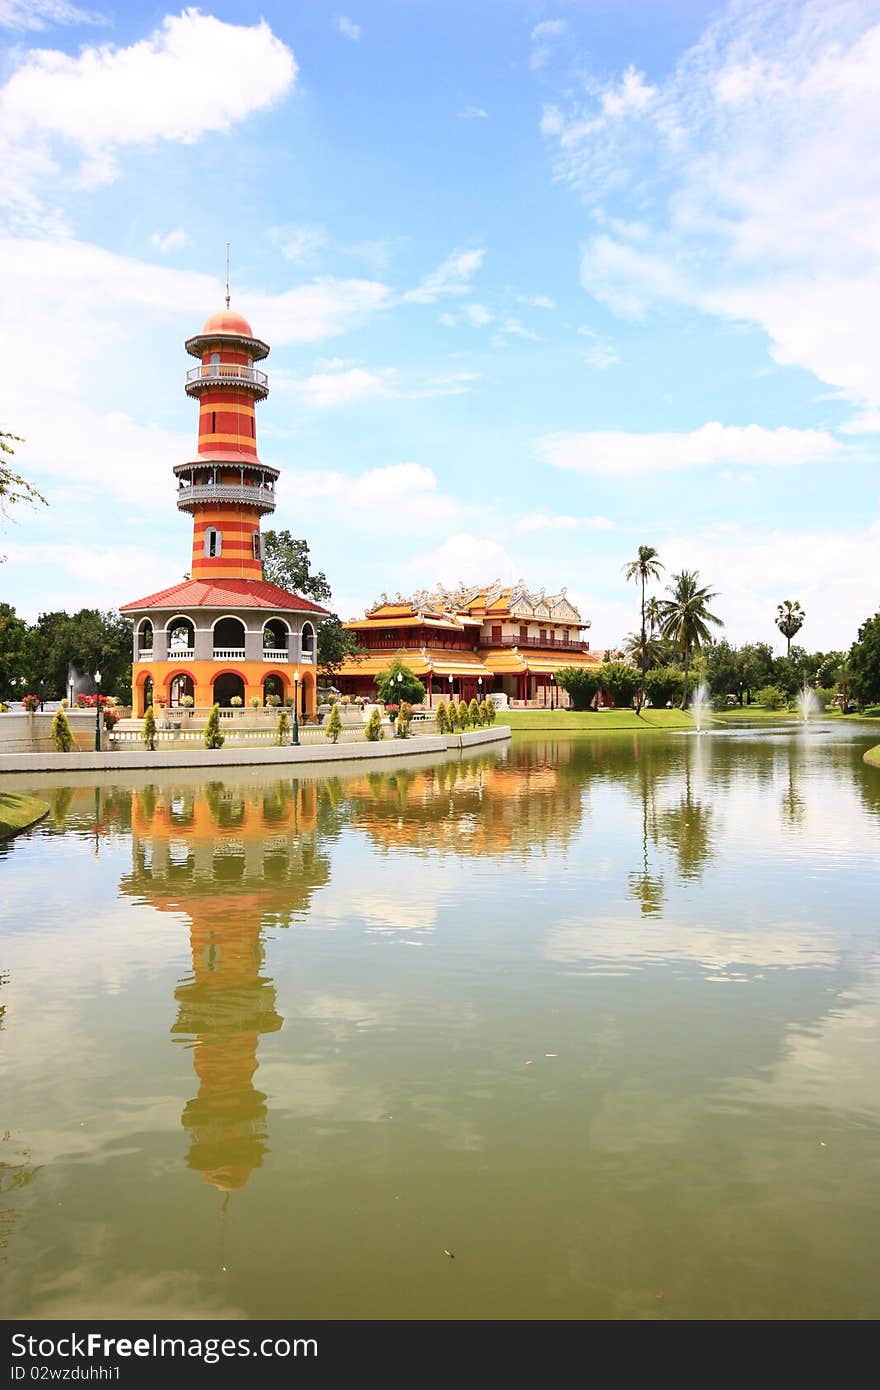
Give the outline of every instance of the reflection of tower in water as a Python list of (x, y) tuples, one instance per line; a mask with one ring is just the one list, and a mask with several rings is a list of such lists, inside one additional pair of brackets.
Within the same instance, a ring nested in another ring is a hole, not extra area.
[(306, 906), (313, 888), (328, 879), (327, 859), (316, 850), (317, 787), (296, 782), (242, 789), (216, 782), (205, 788), (149, 788), (132, 794), (133, 871), (121, 887), (161, 910), (189, 917), (192, 973), (174, 990), (179, 1009), (171, 1034), (191, 1045), (199, 1093), (185, 1105), (181, 1121), (189, 1136), (188, 1165), (225, 1194), (242, 1188), (269, 1149), (267, 1098), (255, 1085), (259, 1037), (282, 1028), (273, 981), (264, 974), (263, 923), (283, 925)]

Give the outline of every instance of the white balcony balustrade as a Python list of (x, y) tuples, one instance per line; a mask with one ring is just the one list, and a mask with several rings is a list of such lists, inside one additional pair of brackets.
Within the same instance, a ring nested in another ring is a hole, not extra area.
[(237, 648), (225, 647), (225, 648), (213, 648), (213, 661), (245, 660), (245, 647)]
[(267, 648), (263, 647), (263, 661), (286, 663), (288, 661), (289, 653), (287, 648)]
[(188, 646), (184, 647), (180, 646), (170, 646), (168, 652), (168, 660), (192, 659), (195, 655), (195, 651), (194, 647)]

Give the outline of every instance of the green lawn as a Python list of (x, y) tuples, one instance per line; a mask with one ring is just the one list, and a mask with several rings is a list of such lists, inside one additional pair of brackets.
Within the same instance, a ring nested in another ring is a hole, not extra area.
[(640, 716), (633, 710), (622, 710), (588, 711), (549, 710), (499, 712), (498, 722), (507, 724), (516, 732), (556, 732), (560, 733), (581, 732), (597, 733), (624, 732), (644, 732), (655, 730), (694, 729), (693, 716), (678, 710), (648, 709)]
[(46, 815), (49, 810), (48, 804), (36, 798), (0, 791), (0, 839), (6, 838), (28, 827)]

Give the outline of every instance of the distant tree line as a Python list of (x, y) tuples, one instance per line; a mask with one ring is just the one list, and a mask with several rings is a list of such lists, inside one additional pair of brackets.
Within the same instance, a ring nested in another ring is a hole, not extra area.
[(24, 694), (33, 694), (44, 700), (60, 699), (66, 695), (68, 671), (71, 664), (81, 675), (91, 675), (100, 668), (102, 678), (101, 690), (127, 704), (131, 698), (132, 626), (130, 621), (117, 613), (95, 609), (82, 609), (72, 614), (62, 611), (41, 614), (33, 625), (20, 618), (12, 606), (0, 603), (0, 701), (19, 700)]

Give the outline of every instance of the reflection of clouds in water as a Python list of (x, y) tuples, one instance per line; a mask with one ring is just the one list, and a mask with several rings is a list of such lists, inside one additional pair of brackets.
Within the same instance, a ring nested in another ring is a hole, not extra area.
[(399, 860), (395, 864), (393, 872), (394, 885), (390, 886), (388, 865), (371, 857), (360, 859), (350, 877), (333, 879), (313, 898), (308, 921), (311, 927), (348, 927), (359, 923), (367, 932), (391, 935), (406, 932), (424, 933), (433, 931), (437, 922), (439, 890), (445, 881), (443, 873), (432, 872), (432, 866)]
[(571, 917), (560, 921), (549, 933), (541, 952), (546, 959), (563, 964), (593, 965), (596, 973), (626, 973), (651, 964), (688, 960), (719, 974), (719, 978), (734, 978), (731, 967), (740, 966), (774, 968), (791, 966), (833, 968), (839, 963), (841, 946), (833, 930), (817, 930), (807, 923), (775, 923), (772, 932), (762, 927), (751, 931), (722, 931), (674, 924), (666, 920), (653, 923), (632, 916)]
[[(248, 1316), (243, 1309), (229, 1302), (223, 1292), (203, 1286), (208, 1282), (195, 1272), (174, 1270), (142, 1276), (125, 1274), (109, 1267), (103, 1261), (90, 1259), (81, 1250), (82, 1263), (60, 1274), (36, 1279), (33, 1302), (43, 1319), (85, 1320), (95, 1318), (95, 1310), (100, 1309), (100, 1319), (121, 1319), (176, 1320), (182, 1318), (228, 1320), (242, 1319)], [(80, 1239), (87, 1233), (80, 1226)]]
[(786, 1036), (782, 1056), (764, 1081), (744, 1080), (736, 1085), (735, 1094), (754, 1101), (770, 1100), (774, 1103), (794, 1107), (815, 1106), (875, 1121), (880, 1113), (880, 1090), (877, 1083), (876, 1059), (880, 1042), (880, 974), (875, 968), (856, 988), (838, 996), (839, 1006), (832, 1009), (808, 1029), (791, 1028)]

